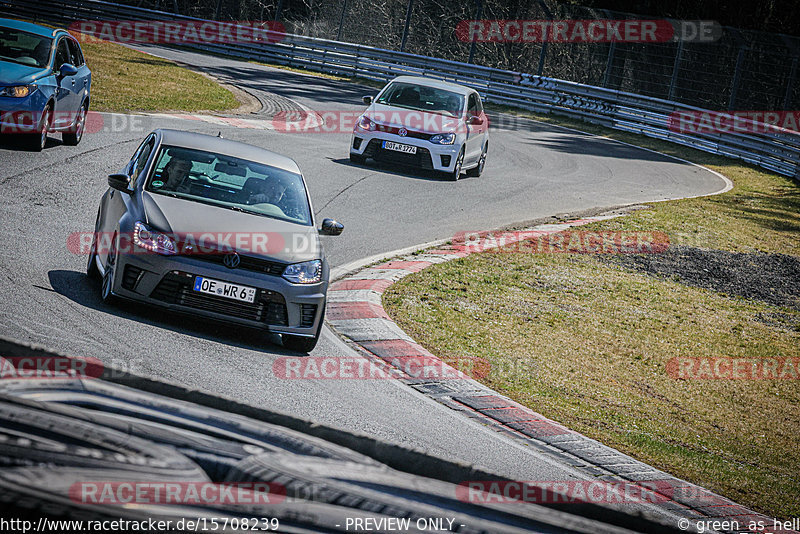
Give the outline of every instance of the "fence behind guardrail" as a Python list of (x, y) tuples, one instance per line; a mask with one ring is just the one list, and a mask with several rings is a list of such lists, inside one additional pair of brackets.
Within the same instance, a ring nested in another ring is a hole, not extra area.
[[(778, 132), (757, 127), (745, 132), (680, 132), (671, 121), (677, 114), (706, 113), (705, 109), (646, 94), (638, 94), (613, 88), (568, 81), (521, 72), (487, 67), (469, 63), (294, 34), (289, 34), (278, 43), (202, 43), (186, 45), (208, 52), (323, 72), (384, 81), (403, 74), (421, 75), (453, 81), (476, 88), (486, 101), (518, 107), (544, 113), (556, 113), (622, 130), (635, 132), (713, 153), (740, 159), (784, 175), (800, 179), (800, 136), (795, 132)], [(67, 0), (0, 0), (4, 12), (28, 19), (67, 25), (78, 20), (202, 20), (185, 16), (96, 0), (71, 1)], [(705, 56), (709, 72), (719, 65)], [(618, 87), (621, 83), (610, 84), (607, 79), (603, 84)], [(725, 89), (717, 85), (717, 92), (724, 93)], [(685, 86), (691, 90), (692, 84), (687, 81)], [(742, 87), (740, 79), (735, 87)], [(671, 94), (678, 92), (673, 86)]]

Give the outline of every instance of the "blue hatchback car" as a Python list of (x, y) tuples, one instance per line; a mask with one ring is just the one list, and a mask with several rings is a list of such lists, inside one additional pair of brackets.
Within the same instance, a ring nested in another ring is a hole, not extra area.
[(90, 101), (91, 73), (85, 62), (80, 45), (66, 30), (54, 29), (30, 23), (0, 18), (0, 133), (23, 135), (26, 143), (32, 150), (39, 151), (45, 146), (48, 132), (61, 133), (65, 144), (77, 145), (82, 137)]

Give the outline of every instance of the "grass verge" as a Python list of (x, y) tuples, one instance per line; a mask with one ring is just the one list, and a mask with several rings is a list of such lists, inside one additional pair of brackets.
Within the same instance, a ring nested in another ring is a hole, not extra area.
[(87, 63), (92, 71), (92, 100), (91, 109), (95, 111), (118, 112), (144, 111), (153, 112), (178, 111), (223, 111), (238, 107), (238, 102), (232, 93), (210, 78), (180, 66), (170, 61), (153, 56), (111, 42), (99, 41), (81, 43)]
[[(554, 420), (665, 471), (701, 485), (770, 516), (786, 518), (800, 516), (800, 452), (795, 445), (800, 427), (800, 383), (796, 380), (675, 380), (666, 373), (666, 364), (673, 357), (800, 358), (800, 311), (684, 285), (674, 278), (651, 276), (593, 256), (482, 253), (428, 268), (393, 285), (384, 296), (384, 307), (397, 323), (418, 342), (448, 362), (478, 357), (488, 359), (496, 370), (530, 370), (526, 373), (493, 371), (482, 382)], [(537, 119), (599, 134), (699, 163), (720, 172), (735, 183), (730, 192), (710, 197), (657, 203), (624, 217), (597, 223), (580, 229), (626, 231), (657, 231), (669, 234), (670, 244), (747, 253), (761, 252), (800, 255), (800, 186), (791, 180), (735, 161), (645, 137), (569, 120), (527, 115)]]

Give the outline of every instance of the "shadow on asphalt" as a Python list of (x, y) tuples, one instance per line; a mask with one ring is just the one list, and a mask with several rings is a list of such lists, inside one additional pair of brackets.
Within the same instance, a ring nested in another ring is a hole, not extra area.
[[(379, 162), (371, 160), (363, 164), (356, 164), (345, 158), (333, 159), (335, 158), (327, 158), (332, 162), (337, 164), (360, 169), (378, 171), (382, 173), (397, 176), (418, 180), (440, 182), (450, 182), (444, 175), (440, 175), (435, 171), (428, 171), (411, 167), (404, 167), (393, 164)], [(473, 178), (462, 174), (458, 181), (467, 180)]]
[[(33, 152), (33, 150), (28, 147), (27, 142), (21, 135), (9, 134), (0, 134), (0, 148), (9, 149), (16, 151)], [(49, 134), (44, 150), (46, 150), (63, 145), (63, 141), (52, 136), (60, 134)]]
[[(618, 141), (572, 131), (563, 130), (557, 131), (563, 135), (555, 138), (547, 137), (529, 138), (523, 134), (529, 131), (521, 130), (520, 141), (541, 148), (563, 153), (584, 156), (594, 156), (606, 158), (614, 158), (635, 161), (671, 163), (688, 167), (692, 164), (675, 159), (672, 157), (622, 143)], [(552, 130), (543, 128), (537, 131)], [(698, 172), (703, 172), (698, 168)]]
[(112, 305), (104, 304), (100, 298), (99, 281), (90, 280), (85, 273), (71, 270), (49, 270), (48, 275), (51, 287), (54, 291), (81, 306), (157, 328), (164, 329), (198, 338), (221, 343), (235, 347), (278, 355), (295, 355), (302, 354), (284, 349), (280, 343), (280, 337), (276, 334), (265, 333), (256, 329), (238, 326), (231, 327), (230, 324), (163, 309), (158, 307), (121, 299)]

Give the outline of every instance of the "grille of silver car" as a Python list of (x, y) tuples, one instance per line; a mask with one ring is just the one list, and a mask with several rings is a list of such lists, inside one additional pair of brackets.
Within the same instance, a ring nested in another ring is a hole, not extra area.
[(194, 277), (171, 272), (165, 276), (151, 294), (151, 298), (165, 302), (239, 318), (262, 322), (268, 325), (284, 326), (288, 324), (287, 310), (283, 296), (277, 292), (261, 289), (257, 289), (256, 300), (252, 303), (240, 302), (228, 298), (205, 294), (194, 291), (192, 287)]
[[(282, 275), (287, 265), (282, 263), (240, 254), (240, 263), (237, 269), (241, 269), (268, 274), (274, 276), (278, 276)], [(217, 254), (196, 254), (192, 255), (193, 258), (215, 263), (222, 265), (225, 256), (222, 252)]]
[(122, 284), (123, 288), (133, 291), (135, 288), (140, 278), (143, 273), (143, 270), (139, 268), (132, 265), (126, 265), (124, 271), (122, 280)]

